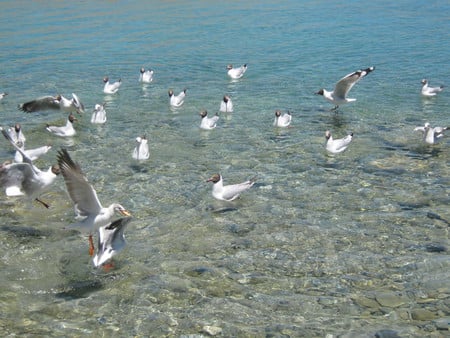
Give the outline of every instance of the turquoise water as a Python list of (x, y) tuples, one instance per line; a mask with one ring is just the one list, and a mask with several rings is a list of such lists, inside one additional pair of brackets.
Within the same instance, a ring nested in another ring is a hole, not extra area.
[[(207, 336), (211, 326), (222, 329), (222, 336), (363, 337), (395, 333), (401, 337), (445, 337), (442, 325), (450, 318), (449, 249), (449, 194), (448, 137), (436, 146), (425, 146), (414, 128), (427, 122), (448, 127), (450, 99), (447, 88), (438, 96), (427, 100), (420, 96), (421, 78), (429, 78), (431, 85), (449, 84), (449, 3), (434, 1), (349, 1), (344, 3), (327, 1), (235, 2), (130, 1), (126, 2), (29, 2), (2, 2), (0, 20), (0, 90), (10, 94), (0, 102), (1, 126), (21, 123), (30, 148), (51, 142), (53, 149), (35, 163), (43, 169), (56, 161), (56, 151), (64, 145), (83, 169), (105, 205), (118, 200), (135, 216), (126, 231), (128, 246), (116, 259), (112, 271), (95, 270), (87, 253), (86, 236), (62, 229), (75, 217), (62, 178), (42, 198), (53, 206), (48, 210), (23, 200), (1, 197), (2, 212), (0, 230), (1, 259), (0, 328), (4, 336)], [(87, 112), (76, 125), (77, 135), (70, 140), (53, 137), (45, 131), (45, 123), (64, 123), (66, 116), (60, 112), (21, 113), (16, 105), (37, 97), (60, 93), (67, 96), (75, 92), (85, 104)], [(374, 65), (377, 69), (355, 86), (350, 95), (358, 100), (341, 108), (337, 114), (329, 111), (332, 105), (313, 93), (323, 87), (330, 90), (338, 79), (352, 71)], [(207, 179), (218, 171), (230, 185), (257, 176), (257, 184), (233, 203), (214, 201)], [(235, 112), (221, 117), (215, 130), (201, 132), (199, 111), (217, 112), (224, 93), (232, 96)], [(337, 138), (353, 131), (355, 139), (345, 153), (330, 157), (324, 150), (324, 133), (329, 128)], [(149, 140), (150, 160), (141, 163), (131, 159), (135, 137), (145, 134)], [(292, 128), (280, 130), (272, 127), (275, 109), (293, 112)], [(188, 88), (185, 104), (177, 110), (169, 109), (167, 90)], [(89, 124), (94, 104), (107, 102), (107, 123), (100, 126)], [(226, 64), (248, 64), (248, 72), (236, 82), (226, 76)], [(123, 81), (119, 94), (104, 96), (102, 78)], [(153, 68), (155, 82), (145, 86), (138, 82), (140, 67)], [(14, 152), (5, 140), (0, 150), (2, 160), (10, 159)]]

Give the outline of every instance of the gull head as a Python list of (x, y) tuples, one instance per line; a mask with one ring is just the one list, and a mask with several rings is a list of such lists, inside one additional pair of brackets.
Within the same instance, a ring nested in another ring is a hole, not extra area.
[(427, 84), (428, 80), (427, 82), (427, 79), (422, 79), (421, 84), (423, 85)]
[(173, 90), (171, 88), (168, 92), (169, 97), (172, 97), (174, 94)]
[(114, 207), (114, 211), (124, 216), (131, 216), (131, 213), (125, 209), (122, 205), (118, 204), (115, 204)]
[(103, 82), (106, 83), (109, 81), (108, 75), (107, 77), (106, 75), (103, 79)]
[(233, 68), (233, 65), (232, 64), (228, 64), (227, 67), (228, 71), (229, 70)]
[(198, 114), (203, 118), (207, 116), (207, 111), (206, 110), (203, 110)]
[(53, 166), (52, 164), (51, 171), (54, 175), (59, 175), (61, 172), (60, 168), (58, 164), (54, 164)]
[(278, 117), (282, 116), (281, 115), (281, 111), (280, 110), (276, 110), (275, 112), (275, 116)]
[(215, 183), (219, 182), (221, 178), (220, 174), (215, 174), (206, 181), (209, 182)]
[(331, 135), (331, 133), (328, 129), (325, 133), (325, 137), (327, 140), (330, 139)]
[(318, 95), (324, 95), (324, 89), (320, 89), (319, 91), (314, 94)]

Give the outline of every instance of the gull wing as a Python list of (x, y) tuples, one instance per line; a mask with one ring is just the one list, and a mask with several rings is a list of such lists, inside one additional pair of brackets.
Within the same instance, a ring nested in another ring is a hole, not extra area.
[(64, 178), (69, 195), (74, 203), (77, 210), (80, 216), (88, 216), (92, 214), (98, 214), (102, 208), (101, 204), (93, 187), (88, 181), (86, 177), (83, 173), (80, 166), (72, 160), (66, 149), (62, 148), (58, 153), (57, 157), (61, 172)]
[(85, 112), (83, 103), (79, 100), (78, 96), (74, 93), (72, 93), (72, 94), (74, 105), (77, 109), (77, 112), (80, 113), (80, 114)]
[(59, 101), (53, 96), (44, 96), (34, 100), (23, 103), (18, 106), (19, 110), (21, 110), (28, 113), (40, 111), (51, 110), (60, 110), (60, 108)]
[(345, 99), (347, 94), (355, 84), (359, 81), (364, 77), (375, 69), (375, 67), (370, 67), (368, 68), (363, 70), (359, 70), (352, 73), (348, 74), (338, 81), (335, 86), (334, 93), (335, 96), (340, 98)]
[(22, 161), (30, 166), (31, 166), (32, 170), (37, 174), (37, 171), (33, 164), (31, 159), (13, 140), (8, 132), (2, 128), (1, 127), (1, 131), (4, 136), (16, 150), (17, 151), (21, 154), (23, 159)]

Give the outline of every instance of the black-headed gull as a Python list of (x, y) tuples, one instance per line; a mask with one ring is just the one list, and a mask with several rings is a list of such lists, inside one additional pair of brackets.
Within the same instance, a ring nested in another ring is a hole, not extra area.
[(420, 82), (422, 83), (422, 87), (421, 91), (422, 95), (430, 97), (431, 96), (435, 96), (440, 92), (443, 90), (444, 86), (442, 85), (438, 87), (433, 87), (429, 86), (428, 81), (427, 79), (424, 79)]
[(33, 164), (31, 160), (16, 144), (10, 137), (8, 133), (2, 128), (1, 131), (5, 137), (17, 151), (21, 152), (23, 159), (23, 163), (5, 163), (0, 166), (0, 181), (8, 196), (18, 196), (25, 195), (34, 200), (38, 201), (47, 208), (49, 208), (48, 204), (39, 199), (39, 195), (49, 188), (59, 174), (60, 170), (58, 165), (53, 165), (47, 170), (41, 170), (35, 166)]
[(179, 107), (182, 105), (183, 105), (186, 94), (187, 89), (186, 88), (182, 91), (177, 95), (176, 96), (171, 88), (168, 92), (168, 94), (170, 99), (169, 100), (170, 105), (174, 107)]
[(353, 98), (347, 98), (347, 94), (356, 83), (375, 69), (375, 67), (370, 67), (365, 69), (356, 71), (347, 75), (341, 79), (337, 82), (333, 91), (328, 91), (325, 89), (321, 89), (315, 94), (324, 96), (324, 98), (336, 106), (332, 109), (335, 110), (341, 105), (347, 103), (357, 101)]
[(147, 138), (144, 136), (140, 137), (136, 137), (136, 145), (133, 151), (132, 157), (137, 160), (144, 160), (148, 159), (150, 155), (149, 151), (148, 142)]
[(254, 185), (255, 179), (248, 180), (242, 183), (223, 186), (223, 177), (219, 174), (215, 174), (206, 181), (213, 183), (212, 193), (213, 197), (219, 200), (232, 201), (239, 197), (240, 194), (248, 189)]
[(110, 261), (113, 257), (123, 250), (126, 245), (126, 243), (124, 235), (124, 231), (129, 222), (132, 220), (132, 217), (124, 217), (126, 218), (121, 218), (114, 221), (109, 224), (98, 229), (98, 239), (97, 252), (93, 259), (93, 263), (95, 267), (98, 267), (104, 265)]
[(110, 223), (116, 212), (124, 216), (130, 216), (130, 214), (121, 204), (113, 203), (106, 208), (102, 206), (98, 198), (95, 190), (82, 171), (80, 165), (74, 162), (66, 149), (62, 148), (58, 153), (57, 158), (60, 169), (65, 181), (67, 191), (74, 204), (75, 210), (78, 216), (83, 218), (77, 222), (68, 226), (74, 228), (80, 231), (88, 231), (90, 232)]
[(290, 125), (292, 118), (292, 116), (290, 112), (289, 112), (282, 114), (280, 110), (276, 110), (275, 112), (275, 116), (273, 124), (276, 127), (287, 127)]
[(449, 128), (447, 127), (431, 127), (430, 123), (426, 122), (424, 126), (417, 127), (413, 130), (416, 131), (421, 131), (423, 134), (423, 139), (426, 143), (431, 144), (435, 144), (441, 140), (444, 135), (444, 131), (445, 131)]
[(201, 121), (200, 128), (206, 130), (210, 130), (216, 128), (217, 122), (219, 119), (219, 117), (216, 113), (214, 116), (210, 117), (207, 116), (207, 112), (206, 110), (202, 110), (199, 114), (201, 117)]
[(247, 65), (245, 64), (239, 67), (235, 68), (234, 69), (232, 64), (228, 64), (230, 65), (227, 65), (227, 72), (228, 76), (232, 79), (239, 79), (243, 76), (247, 69)]
[(328, 129), (325, 133), (326, 143), (326, 150), (331, 153), (336, 154), (342, 152), (347, 149), (353, 138), (353, 133), (348, 134), (348, 135), (343, 138), (339, 139), (333, 139), (331, 133)]
[(47, 123), (46, 130), (48, 131), (55, 135), (62, 137), (70, 137), (76, 135), (76, 131), (73, 126), (73, 123), (78, 120), (77, 119), (72, 113), (70, 113), (67, 120), (66, 125), (62, 126), (52, 126), (48, 124)]
[(7, 131), (10, 137), (16, 144), (20, 144), (24, 145), (26, 140), (26, 139), (23, 133), (20, 123), (16, 123), (13, 127), (8, 128), (8, 130)]
[(27, 102), (19, 104), (18, 108), (23, 111), (29, 113), (41, 111), (54, 110), (60, 110), (68, 112), (76, 112), (80, 114), (84, 113), (84, 106), (76, 94), (72, 93), (72, 98), (70, 99), (66, 98), (59, 94), (55, 96), (43, 96)]
[(115, 94), (119, 89), (122, 83), (120, 78), (118, 81), (111, 83), (109, 81), (109, 77), (105, 76), (103, 80), (104, 84), (103, 92), (106, 94)]
[(4, 98), (9, 94), (5, 92), (1, 92), (3, 93), (0, 93), (0, 100), (2, 100)]
[(91, 123), (96, 124), (102, 124), (106, 123), (107, 120), (105, 106), (107, 105), (104, 103), (102, 104), (95, 104), (93, 113), (91, 117)]
[(229, 95), (224, 95), (220, 105), (220, 112), (229, 113), (233, 112), (233, 103)]
[(140, 70), (139, 82), (146, 83), (150, 83), (153, 81), (153, 77), (154, 71), (150, 69), (146, 70), (142, 67)]

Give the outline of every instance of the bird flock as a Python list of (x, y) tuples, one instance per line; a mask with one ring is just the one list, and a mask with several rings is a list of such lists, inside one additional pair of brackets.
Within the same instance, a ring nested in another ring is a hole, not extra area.
[[(107, 207), (103, 207), (94, 188), (83, 172), (80, 165), (73, 160), (67, 149), (61, 148), (57, 153), (57, 164), (42, 170), (36, 167), (33, 162), (52, 148), (49, 144), (32, 149), (25, 149), (25, 139), (20, 123), (16, 123), (13, 127), (0, 127), (1, 132), (15, 151), (15, 157), (0, 164), (0, 182), (7, 196), (12, 197), (24, 196), (31, 201), (37, 201), (48, 209), (51, 205), (39, 198), (55, 181), (59, 174), (63, 176), (68, 194), (74, 206), (76, 221), (67, 226), (89, 235), (89, 251), (94, 267), (109, 266), (111, 259), (125, 247), (124, 230), (132, 219), (131, 213), (121, 204), (117, 202), (111, 204)], [(61, 111), (68, 114), (66, 124), (61, 126), (47, 125), (46, 130), (53, 135), (61, 137), (73, 137), (77, 135), (73, 124), (85, 113), (84, 105), (76, 94), (72, 93), (72, 98), (67, 98), (61, 95), (40, 97), (18, 105), (19, 110), (28, 113), (43, 111)], [(337, 111), (341, 105), (355, 102), (356, 98), (349, 98), (348, 94), (354, 85), (376, 69), (369, 67), (351, 73), (340, 79), (331, 91), (321, 89), (315, 93), (334, 105), (331, 111)], [(212, 183), (212, 196), (219, 201), (233, 201), (255, 184), (256, 177), (241, 183), (225, 185), (221, 173), (216, 173), (206, 181)], [(346, 150), (353, 140), (353, 132), (341, 138), (333, 138), (331, 131), (325, 130), (325, 150), (331, 154), (338, 154)], [(423, 141), (428, 144), (434, 144), (442, 139), (448, 127), (432, 127), (427, 121), (424, 126), (418, 126), (413, 130), (423, 132)], [(136, 161), (144, 161), (150, 158), (149, 144), (145, 134), (135, 138), (135, 146), (131, 155)], [(220, 118), (218, 113), (211, 116), (203, 109), (199, 114), (201, 118), (199, 128), (203, 130), (215, 129)], [(277, 108), (273, 122), (274, 128), (287, 128), (291, 126), (293, 115), (290, 111), (283, 113)], [(107, 122), (106, 103), (95, 104), (90, 123), (95, 124), (103, 124)], [(186, 87), (176, 95), (173, 89), (168, 90), (170, 108), (177, 109), (184, 104), (187, 93)], [(228, 77), (233, 80), (240, 80), (248, 69), (247, 64), (234, 68), (230, 63), (226, 68)], [(103, 93), (113, 95), (119, 91), (122, 84), (121, 79), (111, 83), (106, 75), (103, 79)], [(434, 97), (443, 90), (443, 86), (431, 87), (426, 79), (423, 78), (421, 94), (426, 97)], [(153, 83), (154, 71), (143, 67), (139, 71), (139, 82), (145, 84)], [(230, 95), (224, 95), (220, 105), (219, 113), (233, 113), (233, 103)], [(94, 256), (95, 248), (93, 242), (93, 233), (97, 233), (97, 251)], [(0, 100), (5, 99), (8, 93), (0, 93)], [(113, 220), (116, 214), (124, 217)]]

